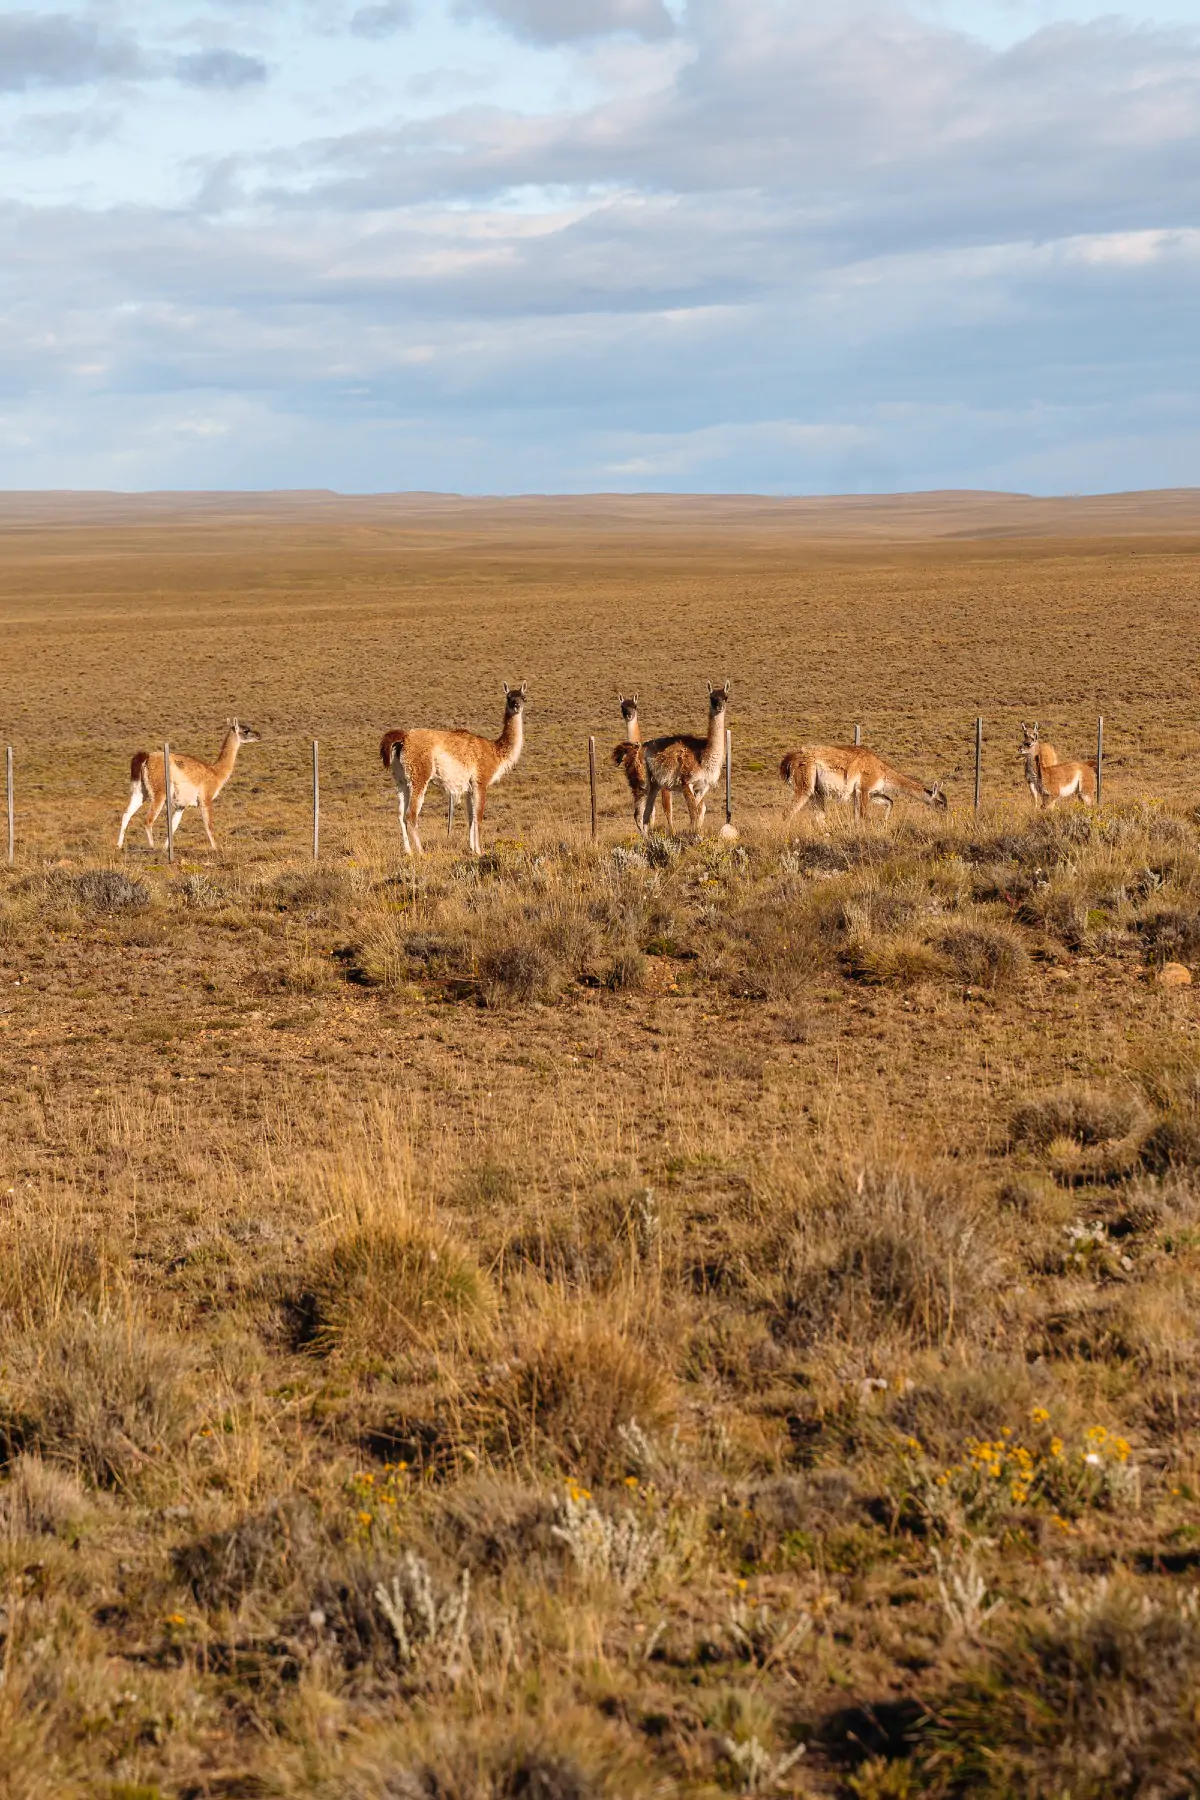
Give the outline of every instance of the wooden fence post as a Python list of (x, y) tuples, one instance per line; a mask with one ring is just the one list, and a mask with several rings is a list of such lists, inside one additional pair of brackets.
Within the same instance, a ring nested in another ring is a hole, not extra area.
[(312, 801), (313, 823), (312, 853), (314, 862), (319, 860), (320, 797), (319, 780), (319, 749), (318, 740), (313, 739), (312, 744)]
[(6, 750), (7, 829), (7, 860), (10, 867), (14, 862), (14, 787), (13, 754), (12, 745), (7, 745)]
[(981, 797), (983, 726), (983, 717), (978, 715), (976, 719), (975, 742), (975, 767), (974, 810), (977, 814), (980, 809)]
[(169, 743), (164, 743), (163, 750), (166, 826), (168, 862), (173, 864), (173, 826), (172, 822), (173, 798), (171, 789), (170, 756)]
[(588, 747), (591, 821), (591, 838), (593, 842), (597, 839), (598, 826), (597, 777), (595, 736), (589, 736)]
[(732, 820), (732, 731), (727, 728), (725, 736), (725, 803), (726, 825), (731, 824)]
[(455, 806), (455, 797), (453, 793), (448, 791), (447, 796), (447, 837), (449, 838), (452, 834), (454, 820)]
[(861, 746), (861, 725), (856, 723), (854, 727), (854, 731), (853, 742), (855, 747)]
[(1098, 808), (1102, 801), (1103, 738), (1103, 716), (1098, 719), (1097, 734), (1096, 781), (1096, 804)]

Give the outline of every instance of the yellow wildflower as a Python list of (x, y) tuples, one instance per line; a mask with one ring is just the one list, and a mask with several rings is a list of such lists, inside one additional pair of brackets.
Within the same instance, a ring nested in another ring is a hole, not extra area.
[(1048, 1422), (1050, 1416), (1048, 1410), (1042, 1406), (1036, 1406), (1032, 1408), (1030, 1416), (1032, 1422), (1036, 1425), (1042, 1425)]

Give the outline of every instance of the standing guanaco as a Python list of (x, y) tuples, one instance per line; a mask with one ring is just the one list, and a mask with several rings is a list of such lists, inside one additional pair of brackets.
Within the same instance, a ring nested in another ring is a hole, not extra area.
[[(171, 833), (177, 832), (184, 808), (198, 807), (210, 847), (216, 847), (212, 829), (212, 803), (233, 774), (241, 745), (259, 741), (259, 733), (234, 718), (229, 727), (215, 762), (210, 764), (192, 756), (170, 754), (170, 779), (172, 810)], [(167, 800), (162, 755), (139, 750), (130, 760), (131, 792), (119, 827), (118, 847), (122, 849), (128, 825), (144, 802), (151, 802), (146, 822), (147, 839), (153, 848), (153, 827)]]
[(494, 741), (461, 729), (393, 729), (384, 734), (379, 748), (383, 765), (390, 772), (398, 793), (400, 828), (405, 854), (424, 853), (419, 832), (419, 816), (430, 780), (437, 780), (454, 799), (466, 798), (470, 849), (475, 856), (481, 852), (480, 831), (487, 789), (512, 770), (523, 750), (523, 712), (528, 684), (522, 683), (518, 689), (505, 686), (505, 711), (501, 734)]
[(705, 796), (719, 780), (724, 760), (725, 716), (730, 697), (730, 684), (728, 680), (720, 688), (708, 683), (709, 711), (707, 735), (703, 737), (681, 734), (661, 736), (643, 743), (646, 783), (646, 791), (638, 826), (644, 835), (652, 826), (655, 806), (660, 793), (682, 792), (688, 808), (691, 829), (699, 834), (705, 814)]
[[(618, 695), (619, 708), (626, 725), (626, 741), (615, 746), (612, 752), (612, 762), (624, 771), (632, 796), (635, 823), (640, 823), (647, 787), (645, 756), (642, 748), (638, 710), (638, 694), (628, 696)], [(673, 833), (672, 798), (670, 790), (664, 790), (662, 794), (663, 811), (668, 827)]]
[(1061, 799), (1076, 798), (1085, 806), (1091, 806), (1095, 801), (1097, 766), (1096, 759), (1071, 762), (1060, 762), (1052, 745), (1040, 739), (1039, 726), (1036, 720), (1032, 726), (1022, 723), (1023, 741), (1018, 755), (1024, 763), (1025, 776), (1036, 806), (1052, 807)]

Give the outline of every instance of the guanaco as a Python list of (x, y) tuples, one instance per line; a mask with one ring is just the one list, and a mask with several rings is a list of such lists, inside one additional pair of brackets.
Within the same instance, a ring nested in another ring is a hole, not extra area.
[[(210, 764), (192, 756), (170, 754), (171, 820), (172, 834), (178, 830), (184, 808), (198, 807), (210, 847), (216, 849), (212, 828), (212, 803), (232, 776), (241, 745), (261, 740), (259, 733), (235, 719), (231, 721), (215, 762)], [(127, 827), (144, 802), (151, 802), (145, 825), (149, 845), (154, 846), (153, 827), (167, 800), (162, 755), (139, 750), (130, 760), (131, 791), (119, 828), (118, 849), (123, 848)]]
[(647, 788), (638, 825), (643, 835), (649, 832), (659, 794), (682, 792), (688, 808), (691, 830), (700, 833), (705, 815), (705, 796), (719, 779), (724, 758), (725, 716), (730, 697), (730, 684), (728, 680), (720, 688), (708, 683), (709, 711), (707, 735), (703, 737), (680, 734), (659, 736), (642, 744)]
[(906, 794), (936, 809), (945, 809), (948, 803), (940, 782), (925, 784), (898, 771), (866, 747), (810, 745), (786, 753), (780, 765), (780, 777), (791, 785), (797, 798), (789, 814), (789, 823), (813, 801), (824, 816), (828, 800), (854, 801), (860, 821), (867, 817), (869, 802), (874, 799), (885, 805), (890, 816), (895, 797)]
[(1094, 804), (1096, 790), (1097, 760), (1092, 759), (1084, 761), (1060, 762), (1052, 745), (1040, 739), (1039, 726), (1036, 720), (1032, 726), (1022, 723), (1023, 741), (1018, 755), (1024, 763), (1025, 775), (1035, 805), (1052, 808), (1061, 799), (1077, 798), (1085, 807)]
[(465, 797), (468, 815), (470, 852), (481, 854), (480, 828), (484, 814), (486, 791), (514, 768), (523, 751), (523, 712), (528, 686), (524, 682), (517, 688), (504, 684), (505, 710), (501, 734), (494, 741), (461, 729), (393, 729), (384, 734), (379, 747), (384, 768), (390, 772), (398, 793), (400, 830), (405, 854), (424, 853), (419, 832), (419, 817), (429, 782), (436, 779), (455, 800)]
[[(627, 697), (618, 693), (619, 707), (626, 726), (626, 741), (615, 746), (612, 752), (612, 763), (623, 769), (632, 795), (635, 822), (640, 822), (647, 786), (644, 752), (642, 748), (638, 710), (638, 694)], [(672, 798), (669, 789), (662, 792), (663, 811), (668, 827), (673, 833)]]

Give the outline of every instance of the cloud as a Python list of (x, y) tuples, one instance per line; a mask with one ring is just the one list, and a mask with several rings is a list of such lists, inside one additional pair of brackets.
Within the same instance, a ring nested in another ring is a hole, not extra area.
[(226, 48), (214, 48), (183, 55), (176, 60), (175, 73), (178, 80), (194, 88), (231, 91), (263, 83), (268, 79), (267, 64), (259, 58)]
[(569, 61), (601, 72), (577, 98), (459, 107), (395, 122), (389, 106), (363, 128), (254, 156), (224, 142), (194, 207), (0, 205), (0, 390), (13, 435), (48, 445), (43, 463), (0, 449), (0, 479), (75, 478), (111, 467), (100, 453), (83, 469), (70, 445), (123, 437), (110, 477), (172, 482), (485, 488), (631, 486), (796, 489), (985, 485), (1070, 488), (1193, 480), (1200, 440), (1200, 350), (1193, 327), (1200, 239), (1200, 45), (1186, 33), (1063, 25), (998, 50), (881, 1), (846, 0), (836, 14), (790, 0), (692, 0), (684, 26), (670, 42), (573, 47)]
[(137, 74), (141, 64), (136, 46), (124, 36), (103, 34), (98, 27), (63, 13), (25, 11), (0, 13), (0, 91), (15, 92), (38, 86), (75, 86), (94, 82), (104, 77)]
[(411, 25), (412, 21), (412, 10), (409, 0), (381, 0), (381, 3), (365, 5), (358, 8), (350, 18), (349, 29), (352, 34), (367, 39), (383, 39)]
[(467, 0), (464, 13), (491, 17), (519, 37), (543, 44), (566, 43), (625, 32), (647, 39), (668, 38), (676, 27), (662, 0)]

